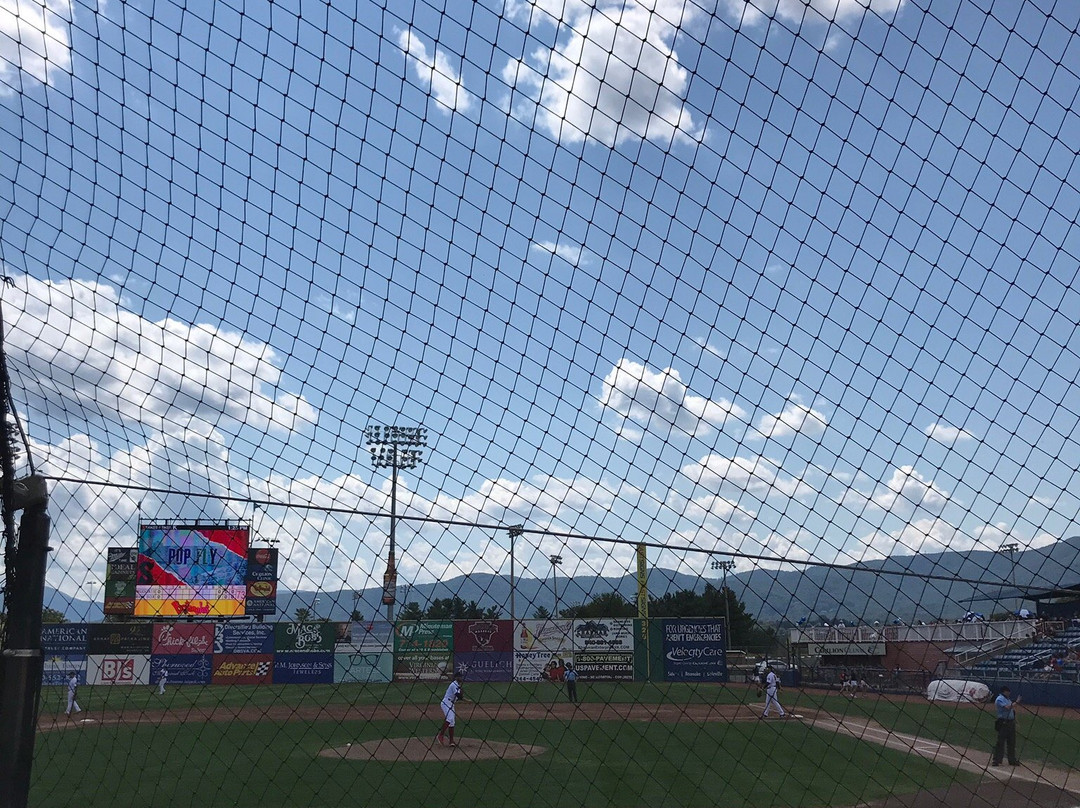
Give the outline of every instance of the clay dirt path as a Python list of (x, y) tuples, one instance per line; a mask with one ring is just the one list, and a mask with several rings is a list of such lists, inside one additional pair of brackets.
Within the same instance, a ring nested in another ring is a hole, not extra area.
[(980, 781), (974, 784), (958, 783), (944, 789), (928, 790), (869, 803), (860, 808), (1080, 808), (1080, 773), (1053, 768), (1040, 763), (1016, 766), (991, 766), (988, 752), (888, 730), (868, 719), (845, 716), (841, 719), (823, 712), (806, 718), (814, 726), (905, 753), (915, 754), (938, 764), (981, 775)]

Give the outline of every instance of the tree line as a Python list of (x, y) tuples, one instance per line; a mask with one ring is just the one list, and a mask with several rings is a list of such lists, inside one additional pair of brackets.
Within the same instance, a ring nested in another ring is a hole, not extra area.
[[(744, 602), (728, 587), (716, 587), (708, 582), (701, 593), (686, 589), (649, 599), (649, 617), (656, 618), (721, 617), (730, 619), (729, 634), (729, 646), (751, 650), (769, 649), (775, 646), (777, 639), (776, 627), (761, 625), (747, 610)], [(466, 602), (456, 596), (451, 598), (435, 599), (425, 610), (415, 601), (407, 603), (398, 614), (398, 620), (435, 620), (500, 619), (504, 616), (498, 606), (483, 608), (474, 601)], [(598, 595), (585, 604), (566, 607), (553, 616), (545, 606), (537, 606), (530, 615), (534, 619), (571, 618), (631, 618), (637, 616), (637, 606), (617, 592), (608, 592)]]

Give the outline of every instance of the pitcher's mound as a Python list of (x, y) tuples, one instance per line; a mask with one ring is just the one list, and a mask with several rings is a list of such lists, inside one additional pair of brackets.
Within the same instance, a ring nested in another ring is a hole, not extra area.
[(539, 755), (546, 751), (544, 747), (510, 743), (504, 743), (474, 739), (459, 739), (454, 747), (441, 745), (433, 738), (413, 738), (384, 739), (322, 750), (319, 756), (351, 760), (406, 761), (412, 762), (470, 760), (518, 759)]

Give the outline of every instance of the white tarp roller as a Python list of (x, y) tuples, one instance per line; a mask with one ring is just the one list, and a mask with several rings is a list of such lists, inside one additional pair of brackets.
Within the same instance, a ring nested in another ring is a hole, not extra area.
[(934, 680), (928, 685), (926, 695), (929, 701), (960, 702), (984, 702), (989, 698), (990, 690), (988, 686), (980, 682), (972, 681), (946, 679), (948, 680)]

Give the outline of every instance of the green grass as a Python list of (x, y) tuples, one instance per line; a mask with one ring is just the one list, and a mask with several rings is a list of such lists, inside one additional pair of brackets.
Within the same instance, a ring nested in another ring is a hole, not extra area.
[(460, 730), (470, 737), (544, 746), (545, 754), (524, 760), (435, 763), (353, 761), (318, 757), (321, 749), (388, 737), (429, 736), (435, 731), (431, 722), (282, 723), (269, 721), (204, 724), (89, 725), (39, 737), (31, 804), (35, 806), (79, 806), (83, 808), (136, 806), (285, 808), (352, 805), (404, 808), (592, 805), (754, 808), (851, 805), (890, 794), (948, 785), (957, 774), (922, 760), (815, 729), (798, 721), (667, 725), (655, 722), (596, 722), (580, 719), (561, 721), (470, 722)]
[[(122, 806), (258, 806), (265, 808), (330, 805), (455, 806), (557, 806), (565, 804), (745, 808), (849, 806), (890, 794), (937, 787), (973, 777), (924, 760), (814, 728), (803, 722), (701, 723), (599, 722), (583, 718), (462, 722), (466, 737), (543, 745), (547, 753), (527, 760), (433, 763), (340, 761), (317, 756), (324, 748), (388, 737), (428, 737), (434, 733), (442, 683), (376, 685), (171, 687), (163, 699), (153, 687), (82, 687), (79, 701), (98, 722), (38, 735), (31, 805), (118, 808)], [(968, 706), (931, 704), (916, 696), (904, 702), (865, 697), (853, 700), (812, 690), (782, 692), (785, 707), (805, 713), (822, 709), (837, 717), (868, 718), (889, 729), (989, 752), (994, 739), (992, 710)], [(285, 723), (268, 720), (199, 724), (196, 711), (216, 707), (408, 706), (425, 708), (426, 719), (400, 721)], [(751, 686), (637, 683), (588, 683), (580, 688), (584, 700), (592, 702), (690, 705), (759, 702)], [(1080, 720), (1051, 711), (1039, 715), (1025, 709), (1019, 716), (1018, 749), (1023, 760), (1068, 769), (1080, 768)], [(564, 703), (564, 690), (549, 683), (466, 683), (467, 695), (480, 705)], [(45, 688), (42, 713), (62, 713), (64, 688)], [(122, 709), (142, 716), (139, 724), (110, 725), (108, 714)], [(183, 724), (162, 724), (155, 718), (163, 708), (186, 717)]]
[[(412, 705), (436, 709), (446, 685), (438, 683), (392, 683), (378, 684), (231, 686), (173, 686), (164, 698), (157, 696), (156, 687), (82, 686), (79, 692), (80, 704), (91, 711), (158, 711), (166, 707), (174, 712), (220, 705), (228, 707), (297, 707), (363, 705)], [(886, 728), (989, 752), (994, 741), (993, 713), (990, 707), (932, 704), (916, 696), (902, 702), (863, 696), (855, 700), (814, 690), (786, 690), (780, 695), (786, 707), (807, 710), (824, 709), (837, 716), (849, 715), (872, 719)], [(579, 687), (583, 701), (620, 704), (734, 704), (757, 700), (752, 686), (635, 682), (587, 683)], [(1018, 717), (1018, 750), (1022, 759), (1067, 769), (1080, 768), (1080, 711), (1075, 718), (1033, 714), (1032, 710), (1022, 709)], [(466, 693), (476, 703), (549, 704), (565, 701), (564, 689), (550, 683), (466, 683)], [(66, 687), (46, 687), (42, 694), (43, 714), (60, 714), (65, 706)]]
[[(263, 808), (352, 804), (426, 808), (430, 806), (552, 806), (575, 804), (618, 806), (724, 806), (730, 808), (852, 805), (887, 795), (947, 785), (959, 775), (920, 759), (793, 722), (714, 723), (596, 722), (584, 718), (462, 722), (469, 738), (541, 745), (548, 750), (539, 757), (521, 760), (438, 763), (346, 761), (318, 757), (321, 749), (389, 737), (429, 737), (436, 727), (430, 718), (414, 721), (284, 723), (267, 720), (250, 722), (159, 724), (152, 717), (165, 706), (174, 714), (217, 706), (296, 707), (360, 705), (404, 705), (434, 707), (445, 688), (438, 683), (372, 685), (171, 687), (163, 699), (153, 687), (81, 687), (79, 697), (92, 716), (123, 710), (146, 713), (142, 724), (117, 726), (102, 722), (39, 735), (32, 804), (38, 806), (193, 806), (259, 806)], [(735, 704), (755, 698), (752, 688), (650, 683), (592, 683), (581, 688), (585, 700), (600, 703), (687, 704)], [(564, 690), (549, 684), (474, 683), (466, 686), (471, 700), (488, 704), (561, 703)], [(852, 709), (850, 701), (786, 692), (787, 707)], [(46, 688), (43, 712), (60, 712), (63, 704), (63, 688)]]

